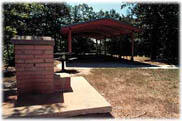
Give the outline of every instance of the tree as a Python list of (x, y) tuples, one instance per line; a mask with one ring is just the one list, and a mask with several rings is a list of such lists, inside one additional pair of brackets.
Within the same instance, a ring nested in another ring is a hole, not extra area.
[[(3, 31), (4, 34), (3, 39), (4, 44), (3, 49), (3, 60), (8, 64), (9, 64), (14, 61), (13, 60), (13, 47), (11, 43), (11, 39), (14, 35), (27, 36), (25, 35), (40, 36), (50, 36), (54, 38), (57, 44), (60, 40), (60, 33), (59, 31), (61, 27), (61, 18), (64, 16), (68, 15), (68, 10), (64, 3), (58, 4), (50, 4), (38, 3), (18, 3), (16, 4), (6, 3), (4, 4), (3, 5), (3, 13), (4, 19), (3, 24), (4, 22)], [(57, 50), (57, 46), (55, 46), (55, 50)]]
[[(124, 4), (120, 7), (122, 8), (128, 6), (132, 6), (131, 11), (129, 16), (135, 16), (136, 18), (134, 24), (138, 26), (142, 31), (138, 36), (140, 39), (140, 43), (139, 41), (140, 46), (137, 46), (140, 48), (140, 53), (146, 53), (144, 54), (146, 55), (150, 55), (151, 59), (154, 60), (160, 57), (164, 60), (167, 60), (174, 63), (174, 62), (178, 62), (178, 47), (179, 39), (178, 41), (179, 29), (179, 5), (177, 4), (144, 4), (138, 3), (136, 4)], [(141, 51), (142, 49), (144, 51), (142, 52)]]

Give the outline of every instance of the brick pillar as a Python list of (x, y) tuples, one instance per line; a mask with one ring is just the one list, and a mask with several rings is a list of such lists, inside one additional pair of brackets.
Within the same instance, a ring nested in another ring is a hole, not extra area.
[(16, 74), (17, 84), (18, 94), (33, 93), (43, 94), (53, 93), (54, 89), (53, 76), (54, 72), (53, 55), (54, 40), (52, 38), (48, 37), (42, 37), (22, 36), (17, 36), (12, 39), (12, 40), (15, 45), (15, 50), (14, 48), (15, 54), (15, 62)]

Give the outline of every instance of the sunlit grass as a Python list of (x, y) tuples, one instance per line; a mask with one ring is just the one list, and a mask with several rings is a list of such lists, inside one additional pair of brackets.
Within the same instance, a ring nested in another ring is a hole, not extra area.
[(83, 75), (90, 83), (92, 85), (112, 104), (113, 108), (112, 114), (116, 117), (134, 117), (137, 115), (136, 113), (144, 111), (145, 113), (144, 117), (151, 117), (162, 118), (160, 117), (169, 118), (175, 118), (179, 117), (179, 69), (137, 69), (119, 68), (114, 69), (92, 69), (90, 75)]

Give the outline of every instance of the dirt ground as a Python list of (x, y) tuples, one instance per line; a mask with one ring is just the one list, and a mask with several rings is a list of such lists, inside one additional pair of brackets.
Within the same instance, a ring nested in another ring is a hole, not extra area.
[(142, 62), (150, 64), (159, 65), (166, 65), (170, 64), (166, 62), (167, 63), (160, 61), (162, 62), (158, 61), (153, 61), (148, 57), (144, 57), (136, 56), (134, 59), (139, 62)]
[[(136, 62), (144, 63), (148, 64), (157, 65), (166, 65), (168, 64), (163, 62), (157, 61), (153, 61), (148, 57), (135, 56), (134, 59)], [(122, 57), (125, 59), (130, 60), (130, 57), (126, 56), (127, 57)]]
[[(105, 97), (107, 101), (111, 104), (113, 108), (111, 113), (112, 117), (117, 118), (179, 118), (179, 69), (153, 69), (119, 68), (106, 68), (98, 69), (100, 68), (90, 69), (91, 68), (85, 69), (81, 69), (77, 68), (77, 73), (69, 73), (73, 76), (82, 76), (86, 78), (89, 82), (101, 95)], [(164, 63), (147, 61), (149, 64), (160, 65), (167, 65)], [(143, 63), (148, 58), (136, 58), (136, 60)]]
[(179, 118), (179, 70), (173, 70), (161, 69), (157, 70), (147, 69), (148, 70), (142, 69), (126, 69), (121, 68), (119, 69), (92, 69), (91, 74), (87, 75), (81, 74), (83, 76), (87, 79), (92, 86), (98, 90), (100, 94), (104, 96), (108, 102), (112, 105), (113, 109), (111, 113), (113, 117), (118, 118)]
[[(103, 69), (70, 69), (66, 71), (72, 76), (82, 76), (86, 78), (89, 82), (101, 95), (105, 97), (108, 102), (112, 105), (112, 110), (111, 114), (104, 114), (103, 117), (110, 115), (112, 115), (108, 117), (121, 118), (179, 118), (179, 69), (159, 69), (155, 70), (151, 69), (141, 69), (121, 68), (117, 68), (113, 69), (109, 68)], [(3, 82), (3, 89), (11, 89), (16, 88), (16, 82), (15, 71), (14, 67), (8, 68), (9, 72), (4, 75)], [(56, 65), (61, 63), (59, 61), (55, 61), (54, 65), (55, 65), (54, 71), (59, 72), (61, 68), (56, 68)], [(91, 117), (96, 116), (95, 114)]]

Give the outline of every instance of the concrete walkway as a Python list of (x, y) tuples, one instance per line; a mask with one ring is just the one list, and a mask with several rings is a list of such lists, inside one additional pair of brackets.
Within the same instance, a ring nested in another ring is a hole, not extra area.
[(181, 68), (175, 65), (160, 65), (157, 67), (142, 67), (142, 69), (179, 69)]
[[(96, 89), (91, 86), (87, 81), (87, 80), (82, 77), (72, 77), (71, 80), (71, 86), (73, 91), (69, 92), (61, 93), (56, 94), (49, 97), (49, 100), (54, 100), (54, 103), (48, 104), (38, 104), (34, 105), (20, 106), (16, 107), (12, 101), (8, 102), (3, 102), (3, 107), (2, 105), (3, 111), (3, 118), (25, 117), (46, 117), (50, 118), (63, 117), (69, 117), (86, 114), (106, 113), (111, 112), (112, 108), (110, 104), (106, 101), (104, 97), (98, 93)], [(36, 97), (37, 100), (41, 100), (43, 101), (44, 99), (40, 97)], [(15, 96), (11, 96), (8, 98), (16, 98), (16, 94)], [(30, 98), (32, 101), (35, 100), (35, 95), (33, 98), (34, 99)]]

